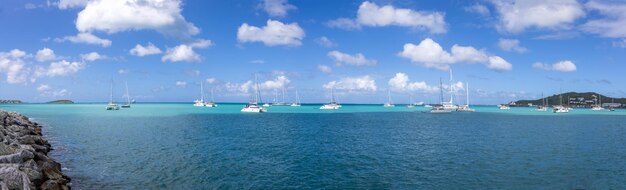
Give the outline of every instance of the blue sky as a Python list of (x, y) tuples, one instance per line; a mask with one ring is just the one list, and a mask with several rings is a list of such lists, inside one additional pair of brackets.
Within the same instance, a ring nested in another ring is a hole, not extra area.
[(407, 102), (411, 93), (417, 101), (434, 102), (438, 99), (439, 77), (443, 78), (448, 90), (448, 69), (452, 67), (455, 92), (459, 95), (464, 94), (464, 84), (469, 83), (472, 102), (480, 104), (497, 104), (519, 99), (536, 98), (542, 95), (570, 91), (597, 91), (610, 96), (625, 97), (626, 93), (623, 86), (626, 81), (622, 74), (626, 57), (626, 3), (618, 1), (587, 1), (561, 0), (549, 1), (410, 1), (406, 0), (359, 1), (245, 0), (239, 1), (163, 0), (111, 1), (93, 0), (29, 1), (5, 0), (0, 7), (0, 99), (19, 99), (31, 102), (40, 102), (58, 99), (70, 99), (83, 102), (107, 102), (110, 82), (114, 81), (116, 99), (123, 100), (123, 81), (128, 81), (132, 97), (138, 101), (191, 101), (198, 98), (200, 82), (204, 82), (207, 90), (213, 87), (216, 101), (246, 102), (256, 73), (265, 99), (271, 99), (275, 91), (285, 87), (290, 99), (298, 89), (303, 102), (328, 102), (328, 88), (334, 86), (342, 103), (383, 103), (386, 99), (387, 90), (391, 91), (394, 102), (401, 103)]

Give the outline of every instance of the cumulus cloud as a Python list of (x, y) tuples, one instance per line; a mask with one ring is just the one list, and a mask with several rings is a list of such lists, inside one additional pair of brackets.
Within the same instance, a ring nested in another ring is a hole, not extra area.
[(173, 62), (178, 62), (182, 61), (189, 62), (197, 62), (201, 61), (201, 56), (194, 51), (194, 48), (206, 48), (212, 45), (212, 42), (208, 40), (197, 40), (193, 42), (188, 44), (183, 44), (176, 46), (173, 48), (168, 48), (165, 53), (161, 60), (164, 62), (168, 61)]
[(81, 62), (71, 62), (64, 60), (63, 60), (56, 62), (52, 62), (47, 68), (41, 67), (37, 67), (35, 74), (36, 77), (46, 76), (49, 77), (61, 76), (65, 76), (76, 73), (81, 70), (85, 68), (86, 64)]
[(315, 40), (316, 43), (321, 46), (324, 47), (328, 48), (335, 47), (338, 45), (325, 36), (323, 36)]
[(219, 81), (215, 78), (210, 77), (212, 78), (207, 78), (206, 81), (206, 83), (211, 84), (217, 83)]
[(65, 89), (56, 90), (46, 84), (41, 84), (41, 85), (36, 88), (36, 89), (40, 94), (41, 96), (48, 97), (64, 97), (72, 93), (70, 92)]
[(287, 15), (288, 11), (297, 9), (295, 6), (288, 3), (287, 0), (262, 0), (261, 4), (259, 6), (263, 8), (263, 10), (267, 12), (269, 16), (276, 17), (283, 17)]
[(565, 61), (560, 61), (556, 63), (552, 64), (546, 64), (538, 62), (533, 64), (532, 67), (536, 69), (544, 70), (549, 71), (568, 72), (573, 72), (577, 70), (575, 63), (572, 63), (574, 62), (567, 60), (563, 60)]
[(396, 73), (395, 76), (388, 81), (388, 84), (391, 90), (397, 91), (399, 92), (412, 91), (410, 92), (417, 91), (426, 92), (428, 93), (437, 92), (439, 88), (434, 86), (429, 86), (426, 82), (422, 81), (416, 82), (410, 82), (409, 77), (407, 74), (403, 73)]
[(332, 72), (332, 68), (330, 66), (326, 65), (323, 65), (321, 64), (317, 66), (318, 70), (321, 72), (326, 73), (330, 73)]
[(188, 37), (199, 33), (200, 31), (194, 24), (187, 22), (181, 14), (181, 0), (93, 0), (88, 2), (83, 10), (79, 12), (76, 21), (76, 28), (81, 32), (88, 32), (101, 31), (109, 33), (115, 33), (124, 31), (139, 30), (155, 30), (166, 35)]
[(442, 70), (449, 70), (450, 65), (460, 63), (481, 63), (486, 65), (490, 69), (497, 71), (504, 71), (511, 70), (512, 65), (500, 57), (496, 56), (492, 56), (483, 50), (478, 50), (470, 46), (453, 45), (450, 53), (446, 51), (436, 42), (429, 38), (426, 38), (417, 45), (410, 43), (405, 44), (402, 52), (398, 54), (401, 57), (409, 59), (414, 63), (421, 65), (427, 68), (432, 68)]
[(252, 63), (257, 64), (261, 64), (265, 63), (265, 61), (261, 59), (258, 59), (250, 61)]
[(444, 20), (444, 13), (438, 12), (415, 11), (410, 9), (398, 8), (390, 5), (380, 6), (372, 2), (366, 1), (359, 6), (357, 14), (357, 18), (353, 20), (345, 18), (341, 18), (327, 22), (330, 27), (337, 27), (345, 29), (358, 29), (362, 26), (378, 27), (391, 26), (396, 26), (416, 28), (430, 31), (432, 33), (446, 33), (446, 24)]
[(367, 59), (363, 54), (359, 53), (352, 55), (344, 53), (337, 51), (332, 51), (328, 53), (328, 56), (332, 58), (334, 60), (339, 64), (346, 64), (358, 66), (373, 66), (377, 64), (377, 61), (372, 59)]
[(57, 58), (57, 57), (52, 49), (47, 48), (43, 48), (43, 49), (37, 51), (37, 52), (35, 57), (37, 61), (42, 62), (54, 60), (58, 59)]
[(175, 85), (179, 87), (184, 88), (187, 86), (187, 82), (186, 81), (178, 80), (175, 82)]
[(276, 46), (280, 45), (293, 46), (299, 46), (303, 43), (301, 41), (305, 36), (305, 32), (297, 23), (285, 24), (279, 21), (271, 20), (271, 19), (267, 21), (267, 25), (260, 28), (255, 26), (251, 26), (246, 23), (242, 24), (238, 29), (237, 40), (242, 43), (251, 42), (261, 42), (267, 46)]
[(143, 46), (139, 44), (135, 44), (137, 45), (132, 49), (129, 51), (131, 55), (139, 56), (141, 57), (149, 55), (161, 54), (162, 53), (161, 49), (160, 49), (153, 44), (151, 43), (150, 42), (147, 46)]
[(622, 3), (615, 3), (593, 0), (586, 3), (585, 6), (588, 10), (596, 11), (604, 17), (595, 19), (591, 19), (581, 26), (582, 30), (589, 33), (597, 34), (604, 37), (618, 38), (622, 38), (626, 37), (626, 17), (626, 5)]
[(334, 88), (338, 90), (344, 90), (350, 92), (363, 92), (368, 91), (373, 92), (377, 90), (377, 87), (374, 79), (367, 75), (363, 76), (357, 77), (347, 77), (343, 78), (338, 81), (332, 81), (327, 83), (322, 86), (327, 89)]
[(100, 53), (94, 52), (89, 52), (91, 53), (83, 54), (80, 55), (82, 60), (87, 61), (94, 61), (102, 59), (106, 58), (105, 57), (105, 56), (98, 54)]
[(536, 0), (494, 0), (490, 1), (495, 5), (498, 14), (499, 23), (496, 27), (501, 31), (515, 33), (521, 32), (529, 28), (546, 29), (553, 29), (568, 28), (577, 19), (585, 16), (585, 13), (581, 5), (575, 0), (554, 0), (550, 1)]
[(224, 86), (225, 90), (236, 95), (249, 95), (250, 91), (250, 90), (254, 88), (254, 83), (250, 80), (240, 84), (238, 83), (227, 82)]
[(476, 4), (470, 6), (464, 7), (464, 10), (467, 12), (479, 14), (485, 16), (491, 15), (490, 14), (490, 12), (488, 8), (484, 5), (476, 3)]
[(69, 41), (73, 43), (79, 43), (95, 45), (99, 45), (103, 47), (109, 47), (112, 43), (112, 41), (107, 39), (103, 39), (94, 35), (90, 33), (86, 33), (82, 32), (74, 36), (67, 36), (60, 38), (53, 39), (57, 42), (62, 42)]
[(129, 73), (130, 71), (127, 69), (119, 69), (118, 72), (118, 74), (123, 75), (125, 75)]
[(508, 39), (500, 38), (498, 42), (498, 45), (502, 50), (507, 51), (514, 51), (519, 53), (523, 53), (527, 51), (527, 48), (523, 47), (520, 45), (520, 41), (516, 39)]
[(626, 48), (626, 39), (622, 39), (618, 41), (615, 41), (612, 43), (613, 47)]
[(285, 87), (290, 83), (290, 81), (287, 76), (281, 75), (280, 76), (276, 76), (274, 79), (265, 81), (264, 82), (260, 84), (261, 89), (270, 90), (277, 89), (281, 89)]
[(90, 1), (88, 0), (59, 0), (59, 1), (57, 4), (58, 8), (61, 9), (65, 9), (79, 7), (84, 7)]
[(23, 59), (27, 54), (25, 52), (18, 49), (14, 49), (8, 52), (0, 52), (0, 73), (6, 73), (6, 81), (10, 84), (14, 84), (25, 83), (28, 79), (30, 73), (30, 69), (27, 67), (27, 63)]

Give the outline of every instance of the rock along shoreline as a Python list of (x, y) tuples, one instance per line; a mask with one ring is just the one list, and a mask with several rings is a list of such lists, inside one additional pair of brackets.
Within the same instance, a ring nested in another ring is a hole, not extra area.
[(60, 190), (71, 189), (69, 185), (70, 178), (61, 172), (61, 165), (47, 156), (49, 151), (52, 150), (51, 145), (42, 137), (42, 127), (38, 123), (30, 121), (27, 117), (15, 112), (0, 111), (0, 189), (39, 189)]

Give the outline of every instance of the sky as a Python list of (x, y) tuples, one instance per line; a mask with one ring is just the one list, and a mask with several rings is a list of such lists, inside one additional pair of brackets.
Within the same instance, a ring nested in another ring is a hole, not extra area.
[(256, 77), (261, 89), (262, 98), (267, 101), (285, 88), (287, 101), (293, 100), (297, 90), (303, 103), (329, 102), (329, 89), (334, 87), (339, 103), (384, 103), (389, 91), (393, 102), (406, 104), (412, 95), (414, 100), (435, 103), (440, 99), (440, 88), (444, 89), (447, 100), (451, 91), (457, 102), (462, 104), (468, 84), (471, 102), (477, 104), (496, 104), (572, 91), (584, 92), (595, 91), (612, 97), (626, 97), (626, 78), (622, 75), (626, 68), (626, 2), (605, 0), (578, 1), (574, 0), (490, 0), (462, 1), (452, 0), (430, 1), (396, 0), (344, 1), (324, 0), (311, 1), (299, 0), (59, 0), (1, 0), (0, 9), (0, 99), (17, 99), (29, 102), (43, 102), (59, 99), (68, 99), (80, 102), (107, 102), (112, 84), (114, 100), (124, 100), (124, 83), (128, 83), (131, 98), (139, 102), (190, 102), (200, 97), (200, 83), (204, 84), (206, 95), (212, 89), (217, 102), (247, 102), (253, 90)]

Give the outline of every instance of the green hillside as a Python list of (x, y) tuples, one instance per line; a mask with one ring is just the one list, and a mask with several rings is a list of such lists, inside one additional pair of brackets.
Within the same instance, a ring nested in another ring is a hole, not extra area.
[[(557, 94), (547, 97), (548, 103), (550, 105), (559, 105), (562, 97), (562, 105), (569, 105), (572, 107), (590, 107), (595, 104), (598, 93), (592, 92), (586, 92), (582, 93), (574, 92), (569, 92), (561, 94)], [(608, 106), (608, 103), (613, 103), (613, 102), (617, 104), (626, 105), (626, 98), (616, 98), (605, 96), (600, 94), (599, 96), (602, 103), (606, 106)], [(514, 103), (521, 106), (525, 106), (530, 104), (535, 105), (542, 105), (542, 99), (535, 100), (519, 100)]]

